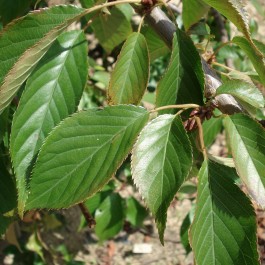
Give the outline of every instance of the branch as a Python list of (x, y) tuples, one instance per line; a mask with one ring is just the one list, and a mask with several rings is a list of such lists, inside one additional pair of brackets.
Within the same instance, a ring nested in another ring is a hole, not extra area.
[[(155, 7), (150, 13), (145, 16), (145, 18), (148, 23), (158, 34), (171, 49), (172, 47), (173, 34), (175, 33), (176, 29), (175, 25), (171, 21), (159, 7)], [(201, 57), (203, 70), (205, 75), (205, 94), (208, 96), (214, 95), (216, 90), (222, 83), (220, 79), (214, 71), (206, 61)], [(241, 105), (237, 102), (233, 96), (225, 94), (221, 95), (215, 96), (215, 102), (220, 110), (225, 114), (232, 114), (238, 112), (242, 112), (244, 111)]]

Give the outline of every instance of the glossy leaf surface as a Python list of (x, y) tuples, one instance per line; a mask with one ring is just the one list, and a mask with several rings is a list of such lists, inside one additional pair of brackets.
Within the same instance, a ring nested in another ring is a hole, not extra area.
[[(177, 30), (173, 40), (173, 49), (169, 65), (164, 75), (160, 81), (157, 88), (157, 92), (156, 107), (174, 104), (191, 103), (202, 104), (203, 100), (202, 92), (204, 88), (204, 76), (202, 68), (201, 61), (200, 57), (193, 43), (189, 37), (183, 32), (181, 30)], [(172, 113), (176, 110), (169, 109), (171, 110), (164, 110), (159, 112), (160, 114), (167, 113)]]
[(265, 131), (258, 123), (247, 116), (242, 114), (237, 114), (226, 118), (225, 117), (224, 122), (225, 126), (229, 140), (236, 169), (241, 179), (247, 187), (249, 193), (255, 201), (265, 208)]
[(26, 187), (25, 181), (29, 165), (41, 146), (44, 139), (59, 122), (75, 111), (86, 83), (88, 71), (87, 60), (87, 43), (84, 35), (82, 31), (73, 31), (62, 33), (36, 67), (28, 81), (16, 112), (13, 119), (11, 134), (11, 155), (14, 169), (16, 173), (17, 185), (19, 197), (19, 210), (23, 211), (25, 200), (23, 197)]
[(216, 95), (224, 94), (228, 94), (232, 95), (236, 98), (241, 100), (242, 101), (247, 103), (252, 106), (257, 108), (261, 108), (264, 107), (264, 98), (262, 94), (256, 86), (250, 83), (238, 80), (233, 80), (226, 82), (222, 85), (218, 87), (216, 91)]
[(139, 33), (132, 33), (128, 38), (124, 44), (118, 59), (112, 72), (108, 89), (108, 98), (109, 104), (113, 105), (122, 104), (139, 104), (147, 86), (149, 74), (149, 56), (148, 51), (147, 44), (143, 35)]
[(77, 113), (61, 122), (52, 132), (48, 137), (41, 149), (29, 184), (30, 188), (29, 198), (27, 202), (26, 209), (39, 208), (58, 208), (67, 207), (84, 200), (95, 193), (108, 182), (131, 150), (137, 136), (148, 120), (149, 116), (148, 112), (144, 109), (140, 107), (121, 105), (119, 106), (107, 107), (102, 110), (93, 109)]
[(234, 176), (236, 179), (236, 173), (234, 169), (220, 165), (210, 161), (205, 161), (200, 171), (199, 176), (197, 204), (195, 212), (195, 217), (190, 232), (191, 245), (194, 252), (196, 263), (198, 265), (218, 264), (235, 265), (259, 265), (256, 243), (256, 222), (255, 213), (250, 201), (242, 191), (237, 187), (232, 179)]
[(155, 217), (159, 233), (160, 240), (163, 244), (163, 239), (167, 216), (167, 210), (170, 203), (187, 176), (192, 165), (192, 153), (189, 140), (180, 118), (173, 115), (166, 114), (158, 117), (148, 124), (142, 131), (133, 149), (132, 164), (132, 175), (134, 182), (138, 188), (141, 195), (144, 199), (151, 212)]
[(0, 72), (0, 112), (8, 105), (24, 81), (27, 79), (34, 68), (53, 42), (62, 31), (67, 28), (70, 24), (81, 16), (84, 9), (72, 6), (57, 6), (47, 9), (39, 10), (31, 13), (7, 25), (0, 36), (0, 61), (1, 65)]

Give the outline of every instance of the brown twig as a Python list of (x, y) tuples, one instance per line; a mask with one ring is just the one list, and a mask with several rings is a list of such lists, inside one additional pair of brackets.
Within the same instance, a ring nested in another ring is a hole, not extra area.
[(96, 225), (96, 221), (95, 220), (89, 212), (87, 208), (84, 204), (85, 203), (79, 203), (78, 205), (84, 217), (87, 222), (89, 228), (91, 228), (95, 226)]

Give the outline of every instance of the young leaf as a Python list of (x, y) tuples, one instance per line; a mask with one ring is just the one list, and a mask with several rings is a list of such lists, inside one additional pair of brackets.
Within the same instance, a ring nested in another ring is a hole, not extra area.
[(198, 22), (202, 17), (206, 15), (210, 8), (209, 6), (205, 4), (202, 0), (183, 0), (183, 12), (182, 16), (184, 25), (186, 31), (194, 24)]
[[(190, 103), (202, 104), (203, 102), (204, 76), (200, 57), (192, 41), (185, 33), (178, 29), (176, 33), (173, 40), (173, 49), (169, 65), (164, 75), (160, 81), (157, 88), (157, 92), (156, 107), (164, 106), (173, 104)], [(160, 114), (167, 113), (173, 113), (175, 110), (164, 110), (159, 112)]]
[(139, 104), (148, 84), (149, 70), (149, 57), (148, 53), (147, 44), (143, 35), (139, 33), (133, 33), (127, 39), (123, 46), (120, 54), (111, 76), (108, 91), (108, 100), (110, 105), (125, 104)]
[(265, 131), (258, 123), (247, 116), (242, 114), (236, 114), (236, 115), (225, 117), (224, 122), (225, 126), (230, 143), (231, 148), (233, 157), (237, 171), (241, 179), (247, 187), (249, 193), (255, 201), (265, 208)]
[(117, 7), (110, 8), (111, 15), (102, 14), (102, 13), (93, 19), (92, 27), (95, 34), (100, 43), (106, 51), (109, 54), (114, 48), (125, 40), (132, 32), (132, 30), (130, 22), (127, 18), (125, 14)]
[(190, 240), (197, 265), (220, 264), (242, 265), (259, 264), (258, 259), (259, 259), (256, 244), (257, 240), (256, 235), (256, 220), (254, 210), (249, 199), (245, 195), (235, 184), (232, 178), (237, 176), (234, 169), (220, 165), (210, 161), (205, 161), (200, 171), (199, 176), (197, 204), (195, 212), (195, 217), (190, 232)]
[(264, 107), (264, 98), (262, 94), (256, 86), (250, 83), (238, 80), (231, 80), (225, 83), (216, 89), (216, 95), (225, 94), (229, 94), (235, 97), (235, 98), (247, 103), (252, 106), (257, 108), (261, 108)]
[(39, 63), (28, 80), (25, 90), (21, 97), (19, 105), (13, 119), (11, 134), (10, 150), (17, 181), (18, 195), (18, 209), (22, 214), (26, 198), (21, 195), (25, 194), (27, 170), (33, 158), (37, 153), (43, 141), (52, 129), (55, 126), (62, 120), (74, 112), (82, 95), (83, 88), (85, 87), (88, 72), (87, 61), (87, 43), (83, 31), (72, 31), (61, 34)]
[(96, 209), (95, 218), (96, 223), (95, 232), (96, 234), (100, 240), (101, 241), (109, 239), (114, 236), (120, 232), (123, 226), (124, 211), (123, 208), (122, 199), (120, 195), (116, 193), (113, 193), (105, 199), (97, 210)]
[(158, 117), (148, 124), (142, 131), (133, 149), (132, 156), (132, 176), (134, 181), (151, 212), (155, 217), (159, 233), (160, 240), (163, 245), (164, 229), (165, 231), (167, 209), (174, 196), (185, 180), (192, 165), (192, 153), (189, 140), (180, 118), (173, 115), (166, 114)]
[(233, 22), (238, 29), (251, 41), (249, 30), (248, 19), (248, 15), (245, 9), (245, 5), (242, 0), (224, 0), (220, 1), (216, 0), (201, 0), (204, 2), (214, 8), (223, 15)]
[(56, 6), (48, 9), (38, 10), (27, 15), (7, 25), (0, 35), (0, 61), (1, 65), (0, 72), (0, 112), (9, 104), (20, 87), (23, 82), (28, 78), (36, 65), (60, 33), (65, 29), (74, 21), (81, 17), (84, 9), (72, 6)]
[(122, 105), (118, 106), (107, 107), (102, 110), (93, 109), (77, 113), (71, 117), (67, 118), (57, 126), (47, 138), (40, 152), (29, 184), (30, 188), (29, 198), (27, 202), (26, 209), (40, 208), (57, 208), (68, 207), (76, 203), (83, 201), (96, 192), (108, 182), (131, 150), (137, 136), (148, 120), (149, 114), (146, 110), (140, 107)]
[[(246, 38), (238, 36), (237, 36), (233, 38), (232, 42), (238, 45), (247, 55), (251, 61), (256, 71), (259, 75), (261, 81), (264, 86), (265, 84), (265, 64), (263, 60), (263, 57), (259, 50), (250, 43), (248, 41)], [(257, 44), (256, 42), (255, 45)]]

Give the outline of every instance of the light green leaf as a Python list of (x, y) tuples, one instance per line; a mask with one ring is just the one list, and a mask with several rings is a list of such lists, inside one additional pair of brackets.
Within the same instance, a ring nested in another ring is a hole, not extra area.
[(26, 177), (28, 173), (28, 167), (41, 146), (43, 141), (53, 128), (63, 119), (73, 113), (76, 109), (86, 83), (88, 73), (87, 58), (87, 43), (83, 31), (72, 31), (64, 33), (58, 37), (47, 53), (42, 59), (34, 70), (28, 81), (16, 112), (14, 116), (11, 133), (11, 155), (16, 176), (18, 192), (18, 207), (20, 214), (23, 212), (26, 196)]
[(122, 199), (120, 195), (116, 193), (113, 193), (105, 199), (97, 210), (96, 209), (95, 218), (96, 223), (95, 232), (96, 234), (100, 240), (101, 241), (109, 239), (113, 237), (120, 232), (123, 226), (124, 211), (123, 208)]
[(197, 265), (221, 264), (230, 265), (259, 265), (259, 260), (256, 243), (257, 242), (256, 233), (256, 220), (255, 213), (250, 201), (242, 191), (237, 187), (232, 179), (234, 176), (236, 179), (236, 173), (234, 169), (220, 165), (210, 161), (205, 161), (200, 171), (199, 177), (197, 203), (194, 220), (190, 232), (190, 241), (194, 253), (195, 259)]
[(244, 82), (246, 81), (235, 80), (231, 80), (226, 82), (217, 88), (216, 93), (216, 95), (225, 94), (229, 94), (235, 97), (235, 98), (245, 102), (252, 106), (257, 108), (261, 108), (264, 107), (264, 98), (262, 94), (256, 86), (250, 83)]
[(205, 146), (208, 147), (213, 143), (216, 138), (217, 134), (221, 131), (222, 127), (222, 118), (212, 118), (209, 120), (207, 120), (203, 122), (203, 133)]
[(126, 219), (134, 226), (138, 227), (142, 226), (144, 220), (147, 216), (148, 214), (146, 209), (133, 197), (129, 197), (126, 201), (127, 205), (126, 212)]
[(95, 193), (108, 182), (131, 150), (137, 136), (148, 120), (149, 114), (144, 108), (132, 106), (121, 105), (117, 106), (107, 107), (102, 110), (93, 109), (77, 113), (71, 117), (67, 118), (57, 126), (47, 138), (40, 152), (29, 184), (30, 188), (29, 198), (27, 202), (26, 209), (39, 208), (58, 208), (67, 207), (84, 200)]
[(233, 22), (238, 29), (251, 41), (249, 30), (248, 19), (248, 15), (246, 10), (245, 9), (245, 5), (242, 0), (220, 0), (222, 1), (216, 0), (201, 0), (204, 2), (214, 8), (223, 15)]
[(123, 46), (120, 54), (111, 76), (108, 91), (108, 100), (110, 105), (125, 104), (139, 104), (148, 84), (149, 70), (149, 57), (148, 53), (147, 44), (143, 35), (139, 33), (133, 33), (127, 39)]
[(183, 12), (182, 17), (185, 29), (187, 32), (192, 25), (196, 23), (203, 17), (208, 13), (210, 7), (207, 5), (201, 0), (183, 0)]
[(132, 32), (131, 24), (124, 13), (118, 7), (114, 7), (110, 9), (111, 15), (100, 14), (93, 20), (92, 27), (96, 37), (105, 50), (109, 53), (118, 45), (124, 41)]
[[(169, 65), (164, 75), (160, 81), (157, 88), (157, 92), (156, 107), (174, 104), (190, 103), (203, 104), (204, 76), (200, 57), (192, 41), (185, 33), (178, 29), (173, 40), (173, 49)], [(169, 109), (171, 110), (164, 110), (159, 112), (160, 114), (167, 113), (172, 113), (176, 110)]]
[(149, 52), (150, 57), (150, 61), (152, 62), (159, 57), (167, 55), (170, 51), (170, 50), (168, 47), (165, 43), (151, 27), (144, 27), (142, 31), (142, 32), (145, 37), (147, 44)]
[[(265, 84), (265, 65), (264, 60), (262, 55), (256, 46), (252, 45), (246, 38), (238, 36), (237, 36), (233, 38), (232, 42), (238, 45), (247, 55), (251, 61), (256, 71), (259, 75), (261, 81), (264, 86)], [(257, 44), (256, 42), (255, 45)]]
[(161, 242), (163, 245), (163, 239), (167, 216), (167, 209), (174, 196), (185, 180), (192, 165), (192, 153), (189, 140), (180, 118), (173, 115), (166, 114), (158, 117), (148, 124), (142, 131), (134, 147), (132, 154), (132, 176), (134, 181), (152, 214), (155, 216)]
[(56, 6), (48, 9), (38, 10), (33, 12), (22, 18), (17, 20), (6, 26), (0, 36), (0, 61), (1, 65), (0, 72), (0, 112), (6, 107), (7, 107), (22, 84), (29, 76), (37, 64), (60, 33), (68, 27), (71, 23), (79, 18), (83, 15), (84, 9), (72, 6)]
[(240, 177), (246, 186), (250, 195), (251, 195), (253, 199), (263, 207), (265, 207), (265, 131), (258, 123), (247, 116), (242, 114), (236, 114), (236, 115), (225, 117), (224, 122), (231, 148), (234, 160), (235, 166)]

